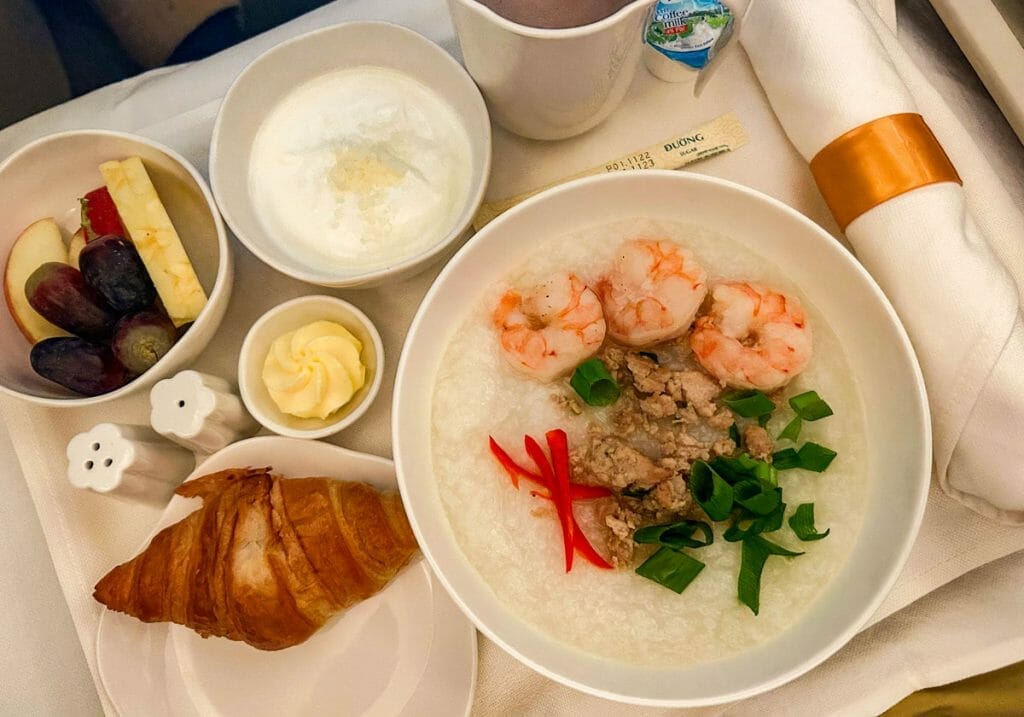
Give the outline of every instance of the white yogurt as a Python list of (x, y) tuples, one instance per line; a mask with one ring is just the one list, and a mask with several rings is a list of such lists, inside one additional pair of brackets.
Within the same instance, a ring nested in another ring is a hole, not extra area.
[(259, 129), (250, 154), (248, 189), (265, 230), (288, 252), (312, 264), (327, 262), (343, 270), (380, 268), (421, 252), (441, 240), (452, 228), (469, 192), (471, 167), (469, 134), (453, 110), (435, 92), (405, 74), (386, 68), (364, 66), (327, 73), (296, 88), (274, 107)]

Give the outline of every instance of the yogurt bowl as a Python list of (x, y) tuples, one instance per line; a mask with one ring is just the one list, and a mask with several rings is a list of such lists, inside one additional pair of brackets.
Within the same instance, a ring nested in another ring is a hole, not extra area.
[(472, 79), (446, 51), (414, 32), (388, 23), (356, 22), (324, 28), (281, 44), (256, 59), (240, 74), (226, 95), (214, 126), (210, 159), (211, 186), (226, 222), (247, 248), (273, 268), (299, 280), (332, 287), (369, 285), (410, 275), (454, 249), (464, 239), (485, 191), (491, 160), (490, 125), (484, 101)]

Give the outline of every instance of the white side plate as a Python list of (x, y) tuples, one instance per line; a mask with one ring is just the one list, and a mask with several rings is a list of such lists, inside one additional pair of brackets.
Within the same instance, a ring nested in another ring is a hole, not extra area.
[[(116, 710), (123, 715), (277, 715), (281, 714), (408, 715), (469, 713), (476, 678), (476, 633), (435, 580), (427, 563), (418, 557), (385, 590), (334, 618), (304, 644), (276, 652), (260, 651), (242, 643), (217, 638), (203, 639), (187, 628), (166, 623), (148, 624), (104, 609), (97, 636), (97, 662), (101, 679)], [(392, 461), (318, 442), (279, 437), (257, 437), (228, 446), (198, 466), (192, 477), (232, 467), (269, 465), (285, 476), (322, 476), (362, 480), (384, 489), (396, 487)], [(169, 504), (152, 534), (188, 515), (200, 502), (175, 496)]]

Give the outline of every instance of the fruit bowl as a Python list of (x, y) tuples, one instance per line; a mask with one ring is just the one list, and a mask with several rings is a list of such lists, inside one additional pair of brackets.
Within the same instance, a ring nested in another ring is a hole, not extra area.
[(45, 262), (60, 261), (55, 229), (45, 231), (40, 220), (51, 217), (70, 246), (80, 222), (79, 198), (104, 183), (98, 168), (101, 163), (136, 156), (140, 157), (194, 267), (199, 282), (207, 296), (207, 302), (191, 325), (157, 362), (125, 385), (102, 395), (82, 396), (37, 375), (30, 364), (31, 343), (25, 333), (38, 337), (31, 329), (22, 330), (30, 321), (15, 295), (19, 281), (11, 280), (12, 289), (5, 292), (6, 306), (0, 309), (0, 342), (5, 349), (0, 356), (0, 392), (43, 405), (78, 406), (108, 401), (153, 384), (157, 380), (188, 366), (214, 335), (228, 306), (232, 281), (232, 260), (224, 226), (205, 180), (189, 162), (169, 148), (139, 136), (110, 131), (84, 130), (53, 134), (30, 143), (0, 164), (0, 193), (5, 199), (5, 211), (0, 218), (0, 250), (4, 259), (4, 275), (19, 278)]

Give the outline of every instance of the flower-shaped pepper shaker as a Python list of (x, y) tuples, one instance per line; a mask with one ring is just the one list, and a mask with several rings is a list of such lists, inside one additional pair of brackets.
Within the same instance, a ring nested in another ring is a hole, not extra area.
[(176, 487), (196, 466), (193, 453), (168, 442), (148, 427), (107, 423), (101, 423), (86, 432), (75, 435), (67, 445), (68, 477), (74, 486), (110, 495), (158, 504), (166, 503)]
[(230, 384), (225, 379), (191, 370), (185, 370), (168, 379), (158, 382), (150, 392), (151, 411), (150, 420), (153, 429), (170, 440), (198, 452), (213, 453), (242, 438), (255, 434), (260, 426), (250, 415)]

